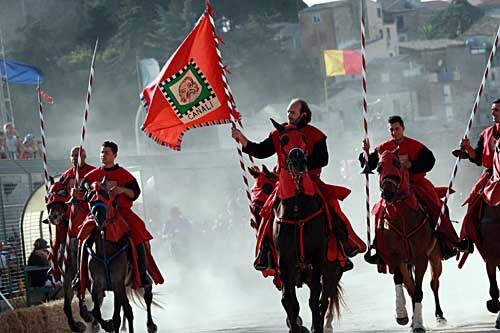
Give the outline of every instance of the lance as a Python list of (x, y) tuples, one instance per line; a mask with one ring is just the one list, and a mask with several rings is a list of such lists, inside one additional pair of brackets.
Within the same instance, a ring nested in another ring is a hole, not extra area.
[[(82, 129), (81, 138), (79, 147), (79, 151), (77, 163), (75, 167), (75, 178), (74, 189), (77, 189), (79, 182), (79, 166), (81, 161), (81, 157), (86, 131), (86, 127), (88, 116), (94, 74), (94, 65), (98, 44), (98, 40), (97, 38), (95, 45), (92, 58), (89, 77), (85, 108), (84, 113)], [(76, 209), (75, 205), (77, 204), (76, 200), (74, 197), (71, 202), (71, 209), (69, 221), (68, 231), (66, 239), (66, 249), (64, 257), (62, 273), (64, 277), (65, 268), (67, 264), (67, 260), (70, 249), (70, 233), (72, 229), (72, 221), (74, 217)]]
[[(500, 25), (499, 25), (489, 57), (484, 72), (472, 109), (465, 132), (463, 138), (467, 139), (471, 130), (474, 118), (477, 112), (479, 104), (484, 88), (491, 66), (496, 50), (498, 44), (500, 33)], [(456, 159), (445, 197), (437, 224), (436, 225), (436, 229), (441, 225), (442, 217), (445, 213), (448, 201), (452, 188), (454, 180), (458, 171), (458, 166), (461, 159), (467, 157), (463, 148), (453, 151), (453, 155), (456, 156)]]
[[(366, 51), (365, 26), (363, 6), (363, 0), (361, 0), (361, 36), (362, 70), (362, 80), (363, 102), (363, 117), (364, 137), (364, 141), (367, 142), (369, 141), (368, 130), (368, 119), (367, 112), (368, 114), (367, 91), (366, 68)], [(366, 208), (367, 237), (368, 250), (367, 255), (371, 249), (370, 218), (370, 193), (369, 174), (373, 174), (372, 173), (368, 165), (369, 153), (368, 149), (365, 149), (364, 152), (365, 162), (365, 166), (363, 172), (361, 172), (365, 174), (365, 188), (366, 200), (365, 204)]]
[[(226, 76), (227, 68), (224, 64), (222, 58), (222, 54), (219, 47), (222, 40), (220, 37), (215, 34), (215, 24), (214, 20), (212, 16), (213, 10), (209, 2), (210, 1), (206, 1), (207, 10), (214, 33), (214, 39), (216, 46), (216, 50), (218, 58), (219, 65), (221, 69), (222, 76), (222, 80), (224, 84), (224, 90), (227, 97), (228, 103), (228, 107), (230, 111), (231, 117), (235, 118), (234, 117), (234, 113), (237, 113), (236, 106), (231, 89), (230, 89), (228, 81)], [(246, 168), (243, 156), (241, 143), (237, 140), (237, 152), (239, 157), (240, 165), (242, 172), (242, 176), (245, 187), (247, 199), (248, 199), (250, 212), (253, 213), (252, 202)], [(233, 128), (236, 128), (236, 123), (238, 123), (243, 130), (243, 126), (241, 120), (237, 120), (233, 119), (231, 122)], [(250, 155), (249, 157), (253, 167), (254, 165), (253, 159)]]
[[(45, 197), (45, 203), (47, 203), (49, 190), (49, 179), (47, 162), (46, 153), (46, 146), (44, 118), (43, 111), (41, 95), (40, 83), (40, 79), (38, 76), (38, 85), (37, 94), (38, 104), (40, 123), (40, 128), (42, 144), (42, 161), (44, 173)], [(50, 221), (48, 223), (49, 234), (50, 250), (51, 261), (50, 259), (51, 268), (53, 272), (57, 265), (57, 254), (53, 245), (53, 240), (52, 225)]]

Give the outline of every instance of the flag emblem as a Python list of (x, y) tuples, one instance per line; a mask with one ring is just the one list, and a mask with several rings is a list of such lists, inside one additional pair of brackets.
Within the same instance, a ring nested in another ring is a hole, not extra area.
[(174, 110), (178, 118), (184, 123), (190, 122), (206, 115), (220, 106), (220, 102), (208, 81), (194, 61), (191, 59), (189, 63), (177, 73), (160, 83), (160, 88), (167, 101)]

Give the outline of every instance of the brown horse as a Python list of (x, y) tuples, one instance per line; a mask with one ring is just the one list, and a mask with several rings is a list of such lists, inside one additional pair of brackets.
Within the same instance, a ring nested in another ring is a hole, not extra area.
[[(61, 179), (55, 183), (52, 177), (50, 179), (51, 185), (47, 197), (46, 206), (48, 213), (48, 221), (43, 221), (55, 225), (55, 238), (51, 247), (53, 251), (54, 275), (57, 279), (61, 274), (58, 268), (62, 266), (67, 236), (70, 210), (67, 203), (70, 198), (68, 191), (67, 179)], [(85, 332), (85, 324), (74, 319), (71, 306), (74, 293), (72, 286), (72, 281), (77, 271), (77, 258), (78, 240), (75, 238), (70, 238), (69, 251), (66, 262), (63, 284), (64, 290), (64, 310), (70, 329), (74, 332)], [(92, 317), (88, 315), (85, 303), (80, 296), (79, 301), (80, 313), (83, 319), (88, 322), (92, 321)]]
[[(487, 301), (487, 309), (494, 314), (500, 312), (499, 290), (496, 278), (496, 268), (500, 269), (500, 243), (497, 238), (500, 234), (500, 140), (497, 140), (493, 160), (493, 168), (490, 176), (485, 182), (483, 189), (479, 193), (473, 200), (469, 201), (468, 215), (464, 221), (463, 230), (471, 237), (484, 260), (486, 264), (486, 268), (490, 285), (489, 291), (491, 299)], [(500, 329), (500, 314), (496, 320), (495, 328)], [(473, 225), (472, 220), (480, 221), (478, 225)]]
[[(340, 305), (343, 301), (342, 290), (340, 282), (343, 272), (338, 260), (333, 262), (327, 261), (322, 272), (321, 281), (322, 288), (321, 295), (323, 303), (329, 303), (324, 317), (325, 323), (324, 327), (326, 332), (333, 332), (333, 327), (332, 325), (334, 317), (340, 313)], [(257, 229), (260, 227), (261, 219), (260, 212), (265, 203), (275, 188), (278, 177), (276, 173), (271, 172), (264, 164), (260, 170), (257, 166), (248, 169), (255, 181), (251, 191), (252, 201), (252, 217), (251, 224), (253, 228)], [(273, 281), (279, 290), (281, 287), (281, 282), (277, 276)], [(307, 278), (306, 283), (311, 281)], [(301, 322), (300, 316), (298, 321)]]
[[(89, 185), (85, 183), (87, 190), (86, 196), (95, 225), (89, 238), (85, 243), (83, 250), (90, 254), (89, 269), (92, 281), (91, 286), (91, 294), (94, 305), (92, 315), (106, 332), (119, 331), (121, 318), (120, 313), (122, 307), (129, 324), (129, 332), (133, 332), (133, 312), (127, 296), (127, 290), (132, 284), (130, 277), (133, 267), (130, 258), (136, 257), (130, 253), (133, 251), (127, 236), (128, 226), (118, 212), (116, 205), (116, 196), (110, 196), (105, 176), (102, 182), (95, 182)], [(147, 329), (149, 333), (157, 332), (157, 327), (152, 318), (151, 309), (153, 302), (152, 285), (144, 286), (144, 299), (146, 303), (147, 315)], [(112, 320), (103, 320), (100, 309), (106, 289), (114, 292), (114, 310)], [(109, 233), (117, 239), (109, 240), (105, 233)]]
[(380, 188), (382, 193), (382, 199), (376, 207), (377, 223), (376, 247), (379, 254), (394, 273), (394, 280), (396, 291), (396, 319), (399, 325), (405, 325), (409, 322), (402, 285), (403, 282), (412, 300), (413, 308), (413, 317), (411, 325), (413, 332), (425, 332), (422, 315), (422, 280), (430, 262), (432, 272), (431, 287), (434, 293), (436, 318), (439, 324), (445, 323), (438, 295), (439, 280), (442, 270), (442, 254), (427, 212), (416, 197), (408, 183), (409, 177), (408, 172), (402, 165), (396, 152), (385, 151), (380, 157), (378, 167)]
[[(304, 282), (309, 286), (310, 292), (309, 304), (312, 314), (312, 333), (324, 332), (324, 317), (331, 304), (338, 304), (338, 299), (341, 295), (338, 291), (340, 278), (336, 279), (324, 279), (322, 284), (322, 276), (328, 267), (326, 254), (329, 230), (329, 224), (326, 212), (326, 206), (320, 197), (308, 172), (307, 168), (305, 136), (302, 131), (302, 124), (296, 125), (280, 125), (273, 121), (273, 124), (279, 133), (280, 150), (277, 151), (279, 164), (278, 198), (274, 205), (273, 241), (277, 251), (279, 276), (282, 282), (282, 304), (287, 314), (287, 322), (292, 333), (307, 332), (306, 328), (302, 326), (299, 314), (300, 307), (296, 295), (296, 286), (301, 286)], [(342, 272), (339, 265), (336, 274), (341, 276)], [(323, 289), (329, 291), (323, 293)]]

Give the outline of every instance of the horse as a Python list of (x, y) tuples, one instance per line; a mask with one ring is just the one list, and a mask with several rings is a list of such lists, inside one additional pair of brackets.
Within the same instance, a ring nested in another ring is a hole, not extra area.
[(400, 161), (397, 151), (386, 151), (381, 156), (377, 167), (382, 198), (375, 208), (378, 222), (377, 229), (377, 251), (393, 271), (396, 294), (396, 322), (401, 325), (405, 325), (409, 322), (402, 285), (403, 282), (412, 300), (413, 308), (413, 317), (411, 325), (413, 332), (425, 332), (422, 315), (422, 302), (423, 296), (422, 281), (429, 263), (432, 271), (431, 288), (433, 292), (435, 301), (435, 315), (439, 325), (446, 323), (440, 304), (439, 295), (439, 278), (442, 272), (442, 253), (430, 221), (430, 217), (424, 206), (419, 202), (415, 194), (409, 185), (409, 174)]
[[(109, 195), (106, 177), (101, 182), (85, 183), (86, 191), (85, 198), (89, 202), (91, 217), (94, 221), (95, 225), (88, 240), (84, 244), (84, 250), (90, 254), (90, 260), (88, 265), (91, 277), (91, 292), (93, 304), (92, 315), (106, 332), (119, 331), (121, 318), (120, 313), (122, 307), (129, 326), (129, 332), (133, 332), (133, 312), (127, 296), (127, 290), (132, 284), (130, 276), (133, 269), (132, 263), (129, 258), (136, 256), (130, 255), (134, 250), (126, 234), (128, 230), (128, 225), (118, 213), (116, 195)], [(100, 309), (106, 290), (112, 290), (114, 294), (114, 310), (112, 320), (103, 320)], [(144, 287), (144, 298), (147, 310), (147, 328), (149, 333), (156, 332), (157, 327), (152, 318), (151, 311), (151, 306), (153, 302), (152, 285)], [(95, 243), (95, 250), (91, 247)]]
[[(327, 242), (329, 222), (326, 212), (327, 207), (322, 200), (307, 170), (306, 143), (306, 138), (301, 129), (306, 125), (302, 122), (297, 125), (281, 125), (271, 120), (279, 135), (280, 148), (277, 152), (279, 164), (278, 186), (277, 190), (278, 198), (274, 204), (273, 240), (277, 253), (280, 278), (282, 282), (282, 304), (287, 314), (287, 323), (289, 327), (289, 333), (308, 332), (302, 325), (299, 315), (300, 306), (297, 299), (295, 287), (305, 283), (309, 286), (310, 292), (309, 304), (312, 314), (312, 325), (311, 332), (323, 332), (325, 315), (331, 304), (337, 304), (340, 294), (331, 290), (337, 291), (340, 278), (336, 280), (323, 279), (322, 286), (322, 276), (327, 268), (326, 261)], [(322, 292), (323, 287), (330, 292)]]
[[(260, 227), (262, 218), (260, 212), (268, 198), (275, 189), (278, 176), (275, 172), (271, 172), (264, 164), (261, 169), (257, 166), (249, 167), (248, 170), (255, 182), (251, 189), (252, 209), (252, 218), (250, 224), (256, 231)], [(342, 291), (340, 286), (340, 282), (343, 272), (339, 262), (327, 262), (322, 273), (322, 288), (321, 295), (324, 295), (329, 303), (325, 316), (325, 331), (331, 332), (333, 329), (332, 323), (335, 315), (339, 313), (340, 304), (342, 303)], [(272, 282), (274, 282), (278, 290), (281, 290), (281, 282), (277, 276)], [(265, 278), (268, 275), (264, 274)], [(302, 320), (298, 318), (299, 322)]]
[[(48, 219), (43, 223), (50, 223), (55, 226), (56, 236), (53, 244), (51, 244), (54, 266), (54, 276), (57, 278), (60, 274), (59, 267), (63, 264), (63, 260), (67, 235), (70, 210), (67, 204), (70, 197), (67, 185), (67, 179), (61, 179), (56, 182), (50, 176), (50, 187), (47, 195), (46, 206), (48, 213)], [(65, 268), (63, 284), (64, 294), (64, 310), (70, 329), (74, 332), (84, 332), (86, 327), (84, 323), (75, 320), (73, 316), (71, 305), (74, 294), (72, 285), (72, 281), (77, 272), (77, 262), (78, 240), (74, 237), (70, 238), (69, 250), (65, 264)], [(79, 301), (80, 314), (87, 323), (93, 320), (88, 314), (85, 303), (80, 296)]]
[[(496, 313), (500, 312), (499, 290), (496, 278), (496, 268), (500, 269), (500, 244), (498, 241), (498, 235), (500, 235), (500, 193), (499, 189), (500, 181), (500, 140), (496, 140), (493, 159), (493, 167), (490, 175), (483, 185), (482, 191), (469, 203), (468, 216), (472, 212), (477, 212), (477, 215), (473, 213), (479, 222), (477, 226), (467, 225), (465, 220), (462, 228), (468, 228), (475, 229), (468, 233), (474, 242), (486, 265), (486, 269), (490, 285), (489, 292), (491, 299), (487, 301), (486, 305), (489, 312)], [(496, 318), (495, 328), (500, 330), (500, 314)]]

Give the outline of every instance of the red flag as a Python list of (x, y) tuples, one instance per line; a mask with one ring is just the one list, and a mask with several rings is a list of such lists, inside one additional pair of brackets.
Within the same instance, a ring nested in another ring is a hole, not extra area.
[[(52, 97), (46, 93), (42, 91), (40, 91), (40, 95), (42, 98), (44, 102), (44, 103), (52, 105), (55, 104), (53, 97)], [(40, 89), (40, 87), (38, 86), (36, 86), (35, 90), (38, 92)]]
[(219, 53), (217, 40), (221, 40), (215, 33), (211, 16), (212, 10), (207, 2), (207, 8), (195, 27), (166, 63), (157, 78), (142, 91), (141, 98), (147, 112), (147, 116), (142, 126), (143, 132), (157, 142), (176, 150), (180, 150), (183, 133), (192, 128), (227, 123), (231, 121), (231, 116), (238, 121), (241, 117), (234, 107), (234, 102), (230, 93)]

